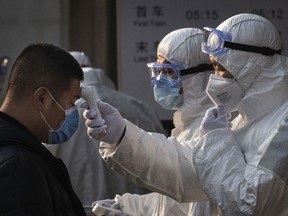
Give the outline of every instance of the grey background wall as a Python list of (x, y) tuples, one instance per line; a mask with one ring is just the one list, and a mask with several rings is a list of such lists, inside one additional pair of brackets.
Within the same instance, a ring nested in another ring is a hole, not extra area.
[[(12, 63), (24, 47), (33, 42), (44, 41), (56, 44), (68, 50), (85, 51), (90, 57), (94, 66), (103, 69), (121, 91), (141, 99), (154, 107), (161, 120), (172, 120), (172, 112), (164, 111), (153, 99), (152, 89), (150, 87), (146, 69), (146, 59), (135, 52), (135, 44), (141, 41), (151, 43), (161, 39), (166, 34), (175, 29), (183, 27), (192, 27), (215, 26), (233, 14), (241, 12), (253, 12), (267, 17), (278, 27), (282, 37), (285, 54), (287, 53), (287, 47), (288, 30), (286, 26), (288, 19), (288, 0), (265, 1), (261, 0), (237, 0), (228, 2), (224, 0), (215, 1), (211, 0), (179, 0), (183, 3), (179, 5), (178, 0), (135, 0), (10, 0), (0, 0), (0, 53), (9, 55)], [(149, 62), (156, 60), (156, 49), (150, 49), (147, 54)], [(4, 93), (0, 94), (0, 104), (3, 100)], [(146, 7), (147, 16), (143, 17), (143, 11)], [(138, 57), (144, 59), (145, 61), (135, 61)], [(140, 24), (148, 23), (146, 27)], [(142, 16), (138, 16), (141, 11)]]
[[(68, 50), (77, 50), (86, 52), (90, 56), (94, 66), (104, 69), (117, 85), (116, 57), (115, 48), (116, 39), (115, 30), (115, 1), (107, 0), (38, 0), (0, 0), (0, 53), (11, 56), (10, 70), (14, 60), (24, 47), (31, 43), (42, 41), (53, 43), (62, 47)], [(5, 92), (0, 93), (0, 103), (2, 103)]]

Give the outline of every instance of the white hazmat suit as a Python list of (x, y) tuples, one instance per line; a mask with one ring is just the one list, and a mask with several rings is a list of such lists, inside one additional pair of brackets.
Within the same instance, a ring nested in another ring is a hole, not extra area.
[[(174, 114), (173, 119), (175, 128), (172, 130), (171, 137), (174, 137), (179, 143), (191, 139), (199, 126), (207, 109), (213, 106), (213, 104), (205, 92), (207, 82), (212, 69), (211, 67), (210, 71), (199, 72), (195, 74), (191, 74), (182, 76), (182, 82), (184, 98), (183, 103)], [(138, 196), (140, 195), (125, 194), (122, 196), (117, 195), (115, 199), (118, 202), (122, 211), (131, 215), (152, 216), (162, 215), (169, 216), (184, 216), (188, 215), (199, 216), (208, 216), (212, 214), (209, 202), (189, 203), (180, 203), (167, 196), (157, 193), (152, 193), (145, 195)], [(160, 42), (158, 47), (157, 54), (163, 57), (172, 64), (178, 64), (183, 65), (185, 69), (189, 68), (193, 68), (203, 64), (211, 64), (207, 54), (201, 52), (201, 43), (203, 39), (203, 31), (195, 28), (183, 28), (171, 32), (164, 37)], [(160, 170), (158, 174), (162, 174)]]
[[(288, 166), (287, 135), (287, 122), (288, 104), (287, 100), (288, 80), (288, 61), (287, 57), (279, 55), (268, 56), (256, 53), (229, 49), (229, 52), (214, 56), (221, 65), (234, 76), (246, 91), (238, 106), (239, 115), (233, 122), (233, 130), (226, 128), (209, 131), (197, 144), (192, 145), (187, 142), (183, 145), (179, 145), (174, 139), (166, 139), (160, 135), (147, 133), (127, 121), (125, 134), (118, 146), (101, 143), (101, 152), (103, 157), (109, 165), (113, 167), (115, 171), (129, 178), (138, 184), (170, 196), (179, 201), (191, 201), (202, 200), (206, 198), (206, 194), (212, 203), (217, 206), (220, 214), (227, 215), (288, 215), (288, 190), (287, 185), (288, 179), (287, 170)], [(233, 42), (262, 47), (267, 47), (277, 50), (281, 49), (281, 42), (277, 30), (269, 21), (259, 16), (250, 14), (239, 14), (228, 19), (218, 26), (217, 29), (228, 32), (232, 35)], [(141, 158), (141, 164), (136, 162)], [(127, 158), (128, 155), (137, 156)]]
[[(238, 105), (239, 116), (233, 120), (233, 128), (221, 128), (210, 131), (196, 143), (186, 142), (181, 146), (174, 137), (167, 139), (159, 134), (147, 133), (125, 119), (126, 128), (124, 136), (119, 143), (113, 145), (106, 143), (101, 143), (101, 154), (108, 164), (117, 172), (125, 176), (140, 185), (155, 191), (168, 195), (181, 202), (188, 202), (208, 199), (217, 207), (220, 214), (229, 216), (238, 215), (272, 215), (283, 216), (288, 215), (288, 152), (287, 148), (288, 138), (288, 93), (288, 57), (276, 54), (271, 56), (251, 52), (229, 49), (228, 52), (214, 56), (221, 65), (235, 77), (242, 87), (247, 87), (242, 99)], [(277, 50), (281, 49), (281, 42), (278, 32), (270, 22), (262, 17), (250, 14), (239, 14), (228, 19), (218, 26), (217, 29), (231, 33), (233, 42), (262, 47), (267, 47)], [(121, 124), (121, 115), (113, 121)], [(102, 110), (108, 108), (99, 104)], [(112, 125), (112, 120), (106, 124)], [(106, 118), (107, 114), (101, 117)]]
[[(274, 215), (281, 216), (288, 215), (288, 150), (287, 146), (288, 136), (287, 118), (288, 110), (287, 92), (288, 88), (288, 57), (279, 55), (268, 56), (256, 53), (231, 49), (226, 53), (213, 56), (223, 67), (233, 75), (243, 88), (248, 87), (244, 96), (238, 106), (239, 115), (233, 122), (233, 130), (223, 129), (212, 131), (203, 138), (194, 150), (193, 159), (198, 176), (210, 200), (219, 207), (223, 215)], [(277, 50), (281, 50), (281, 42), (277, 29), (267, 20), (259, 16), (250, 14), (239, 14), (228, 19), (218, 26), (217, 29), (230, 33), (233, 42), (262, 47), (267, 47)]]

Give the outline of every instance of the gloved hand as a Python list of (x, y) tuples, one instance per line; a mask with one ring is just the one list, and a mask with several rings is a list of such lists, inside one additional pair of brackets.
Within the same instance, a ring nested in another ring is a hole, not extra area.
[[(87, 133), (91, 138), (109, 143), (110, 144), (117, 144), (120, 142), (125, 130), (126, 125), (124, 120), (118, 110), (109, 104), (101, 101), (102, 100), (97, 100), (97, 102), (98, 108), (101, 114), (102, 119), (97, 116), (97, 111), (92, 109), (88, 109), (83, 112), (83, 115), (86, 120), (85, 125), (86, 123), (87, 129)], [(81, 107), (85, 107), (85, 104), (82, 104)], [(106, 132), (103, 132), (104, 129), (106, 129)], [(87, 109), (87, 104), (86, 107)]]
[(229, 114), (226, 110), (225, 106), (222, 104), (215, 107), (211, 108), (207, 110), (203, 119), (201, 123), (199, 131), (200, 131), (200, 135), (201, 137), (210, 131), (213, 130), (220, 128), (231, 128), (231, 124), (228, 120)]
[(117, 201), (113, 199), (106, 199), (104, 200), (99, 200), (92, 203), (92, 212), (97, 216), (103, 216), (101, 215), (110, 216), (127, 216), (129, 215), (125, 213), (120, 210), (120, 207)]

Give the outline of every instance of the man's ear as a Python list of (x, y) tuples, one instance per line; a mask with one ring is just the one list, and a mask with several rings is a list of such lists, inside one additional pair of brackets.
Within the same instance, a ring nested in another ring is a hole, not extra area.
[(49, 95), (48, 89), (45, 87), (40, 87), (34, 92), (34, 96), (33, 100), (35, 107), (37, 107), (38, 110), (41, 111), (44, 109), (45, 104), (47, 101), (47, 99)]

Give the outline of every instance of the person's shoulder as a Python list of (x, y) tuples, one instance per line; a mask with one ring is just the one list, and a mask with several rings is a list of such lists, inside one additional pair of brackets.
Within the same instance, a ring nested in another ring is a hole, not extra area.
[(0, 147), (0, 163), (9, 161), (14, 160), (20, 156), (21, 156), (21, 149), (19, 149), (19, 146), (14, 144), (1, 144)]
[(31, 153), (31, 152), (24, 148), (21, 148), (21, 145), (13, 144), (7, 144), (3, 145), (4, 144), (0, 145), (0, 175), (3, 175), (4, 173), (8, 174), (10, 172), (22, 172), (25, 170), (29, 170), (35, 169), (32, 167), (39, 166), (40, 161), (35, 154)]
[[(39, 211), (39, 208), (44, 209), (49, 209), (50, 204), (49, 200), (51, 196), (48, 189), (47, 184), (48, 181), (47, 174), (41, 164), (40, 160), (35, 159), (37, 156), (19, 145), (11, 144), (0, 146), (0, 179), (2, 186), (0, 189), (1, 198), (0, 207), (4, 214), (6, 209), (8, 216), (11, 210), (23, 215), (29, 211), (32, 215), (36, 215), (35, 211)], [(49, 211), (46, 215), (51, 215)]]
[(18, 146), (14, 145), (1, 145), (0, 148), (0, 176), (9, 176), (13, 175), (19, 171), (20, 171), (21, 168), (20, 167), (22, 163), (21, 157), (22, 157), (21, 151)]

